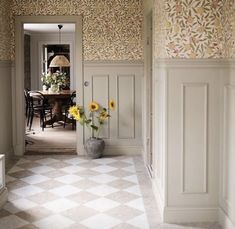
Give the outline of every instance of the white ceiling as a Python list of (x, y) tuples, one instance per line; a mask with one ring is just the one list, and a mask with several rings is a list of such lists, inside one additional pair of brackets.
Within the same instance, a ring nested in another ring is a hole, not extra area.
[(24, 30), (25, 30), (32, 33), (40, 33), (57, 32), (58, 34), (59, 30), (58, 25), (59, 24), (63, 25), (61, 32), (75, 32), (75, 24), (69, 23), (59, 23), (53, 24), (45, 23), (41, 24), (33, 23), (25, 23), (24, 26)]

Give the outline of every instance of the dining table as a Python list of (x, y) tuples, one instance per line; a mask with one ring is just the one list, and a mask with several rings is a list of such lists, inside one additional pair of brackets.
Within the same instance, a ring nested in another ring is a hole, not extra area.
[(45, 121), (44, 124), (45, 128), (48, 125), (52, 125), (56, 122), (65, 121), (65, 120), (70, 121), (65, 116), (63, 108), (64, 107), (68, 106), (72, 93), (76, 91), (74, 90), (62, 90), (58, 92), (40, 91), (48, 101), (53, 107), (52, 112), (53, 113), (52, 118)]

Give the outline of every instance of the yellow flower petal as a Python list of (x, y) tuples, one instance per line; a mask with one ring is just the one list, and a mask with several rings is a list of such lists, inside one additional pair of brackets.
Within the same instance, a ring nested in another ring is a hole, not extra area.
[(99, 107), (98, 103), (94, 102), (91, 102), (89, 105), (89, 110), (92, 112), (96, 111), (100, 108)]

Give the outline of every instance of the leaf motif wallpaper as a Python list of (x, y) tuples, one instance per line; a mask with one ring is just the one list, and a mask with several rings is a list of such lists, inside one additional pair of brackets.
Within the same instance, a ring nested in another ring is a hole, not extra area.
[[(143, 16), (143, 0), (69, 0), (65, 1), (59, 0), (0, 0), (0, 60), (5, 60), (14, 59), (14, 15), (83, 15), (84, 21), (83, 33), (84, 47), (84, 56), (85, 60), (143, 60), (142, 28)], [(235, 0), (154, 0), (154, 16), (155, 20), (154, 29), (154, 52), (156, 58), (235, 58)], [(9, 7), (12, 2), (11, 13)]]
[[(235, 19), (234, 14), (234, 0), (160, 0), (156, 0), (157, 3), (155, 9), (156, 28), (161, 28), (160, 30), (165, 39), (161, 39), (160, 43), (158, 38), (155, 43), (155, 54), (157, 58), (222, 58), (233, 57), (235, 56), (234, 49), (234, 43), (235, 35), (233, 31), (235, 29), (233, 25)], [(163, 23), (161, 14), (165, 15)], [(155, 36), (159, 38), (158, 29)], [(158, 8), (159, 4), (162, 7)], [(164, 5), (164, 11), (162, 6), (162, 5)]]
[(11, 52), (9, 52), (10, 48), (10, 43), (9, 41), (11, 37), (11, 31), (9, 26), (10, 16), (10, 6), (8, 1), (6, 0), (1, 0), (0, 3), (0, 60), (10, 60), (11, 56)]
[[(84, 56), (85, 60), (140, 60), (143, 58), (142, 35), (143, 7), (142, 0), (68, 0), (64, 1), (60, 0), (13, 0), (12, 9), (12, 20), (11, 26), (13, 32), (13, 28), (14, 24), (13, 17), (15, 15), (83, 15), (83, 32)], [(12, 34), (12, 40), (11, 44), (14, 45), (14, 32)], [(15, 58), (13, 54), (11, 58)]]

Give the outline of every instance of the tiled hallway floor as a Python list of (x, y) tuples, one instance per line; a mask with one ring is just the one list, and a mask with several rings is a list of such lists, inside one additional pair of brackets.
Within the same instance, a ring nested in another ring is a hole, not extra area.
[(94, 160), (70, 155), (62, 156), (57, 155), (51, 156), (27, 156), (19, 160), (8, 172), (6, 179), (9, 192), (9, 200), (0, 212), (0, 229), (13, 229), (17, 228), (26, 229), (58, 229), (62, 228), (71, 229), (82, 229), (86, 228), (97, 229), (105, 229), (109, 228), (118, 229), (126, 229), (139, 228), (143, 229), (152, 228), (160, 229), (203, 228), (209, 228), (214, 229), (218, 227), (214, 224), (189, 225), (187, 226), (161, 224), (159, 215), (151, 189), (151, 183), (140, 157), (127, 157), (123, 156), (109, 157)]

